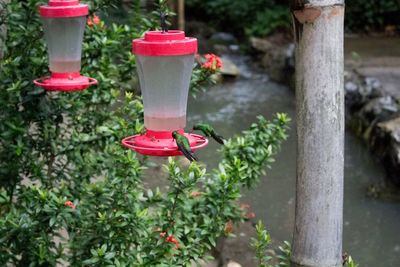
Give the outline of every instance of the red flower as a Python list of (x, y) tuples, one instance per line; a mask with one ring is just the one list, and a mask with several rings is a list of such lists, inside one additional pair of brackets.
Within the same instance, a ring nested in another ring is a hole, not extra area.
[(160, 238), (164, 238), (166, 236), (166, 232), (161, 232), (160, 234)]
[(178, 249), (179, 249), (179, 242), (176, 238), (175, 240), (175, 237), (171, 235), (166, 238), (166, 242), (170, 243), (175, 244), (175, 248)]
[(228, 221), (225, 225), (224, 230), (225, 234), (229, 234), (234, 232), (234, 227), (232, 221)]
[(87, 25), (90, 27), (92, 27), (94, 25), (99, 25), (101, 21), (100, 17), (96, 15), (93, 15), (93, 17), (89, 17), (87, 21)]
[(251, 206), (249, 204), (243, 203), (241, 204), (240, 205), (240, 209), (243, 210), (249, 209)]
[(206, 61), (201, 67), (205, 69), (211, 70), (212, 71), (216, 71), (222, 68), (223, 66), (222, 59), (214, 54), (207, 54), (203, 57), (205, 57)]
[(197, 192), (195, 191), (191, 193), (191, 197), (195, 198), (200, 196), (204, 193), (200, 192)]
[(72, 209), (75, 209), (76, 207), (72, 201), (66, 201), (64, 204), (64, 206), (69, 207)]
[(252, 219), (256, 217), (256, 214), (254, 212), (250, 212), (246, 214), (245, 217), (247, 219)]

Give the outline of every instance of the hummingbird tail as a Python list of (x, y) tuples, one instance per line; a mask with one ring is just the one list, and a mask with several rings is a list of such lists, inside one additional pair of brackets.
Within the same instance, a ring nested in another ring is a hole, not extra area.
[(194, 161), (199, 161), (198, 158), (194, 153), (195, 152), (192, 152), (190, 153), (193, 160)]
[(225, 142), (223, 137), (219, 135), (215, 134), (217, 133), (212, 133), (211, 135), (215, 141), (222, 145), (224, 145)]
[(194, 162), (192, 161), (197, 160), (191, 152), (186, 150), (181, 144), (177, 144), (179, 151), (181, 151), (184, 156), (191, 162)]

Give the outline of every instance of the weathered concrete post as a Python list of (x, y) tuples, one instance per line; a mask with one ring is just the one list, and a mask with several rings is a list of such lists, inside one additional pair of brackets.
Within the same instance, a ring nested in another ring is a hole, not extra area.
[(294, 21), (296, 44), (296, 90), (298, 147), (297, 156), (297, 176), (296, 209), (292, 259), (293, 267), (341, 267), (342, 243), (344, 155), (344, 108), (343, 71), (344, 0), (292, 0), (292, 8)]

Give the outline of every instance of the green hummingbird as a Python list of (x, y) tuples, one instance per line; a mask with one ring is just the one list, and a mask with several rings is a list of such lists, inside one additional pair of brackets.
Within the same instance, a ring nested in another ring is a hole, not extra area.
[(198, 161), (198, 159), (195, 155), (190, 146), (190, 144), (188, 138), (183, 135), (180, 134), (176, 131), (175, 130), (172, 134), (172, 136), (176, 142), (178, 148), (189, 161)]
[(193, 131), (198, 130), (202, 132), (206, 137), (211, 137), (218, 143), (223, 145), (224, 143), (225, 142), (223, 137), (217, 134), (213, 127), (207, 124), (195, 124), (193, 127)]

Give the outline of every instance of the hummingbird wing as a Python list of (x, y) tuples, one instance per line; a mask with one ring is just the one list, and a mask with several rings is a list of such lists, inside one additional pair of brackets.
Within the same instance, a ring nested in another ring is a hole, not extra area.
[(198, 157), (195, 155), (193, 151), (190, 151), (190, 154), (192, 158), (194, 161), (198, 161)]
[(183, 144), (177, 141), (176, 143), (177, 143), (178, 148), (187, 159), (192, 162), (197, 160), (196, 156), (194, 155), (192, 151), (188, 151), (184, 146)]
[(198, 161), (198, 159), (195, 155), (191, 148), (189, 140), (184, 136), (183, 139), (184, 139), (182, 143), (183, 143), (185, 150), (189, 152), (188, 153), (192, 156), (191, 157), (194, 161)]

